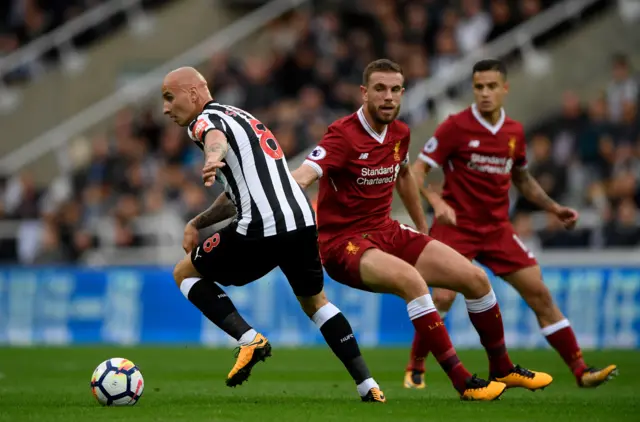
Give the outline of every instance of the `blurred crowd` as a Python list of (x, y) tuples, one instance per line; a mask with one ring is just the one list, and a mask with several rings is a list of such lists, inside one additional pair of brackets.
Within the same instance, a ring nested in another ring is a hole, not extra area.
[[(522, 22), (538, 14), (554, 2), (538, 0), (462, 0), (457, 7), (450, 6), (453, 2), (430, 0), (391, 1), (387, 0), (360, 0), (345, 2), (328, 0), (314, 2), (314, 14), (292, 13), (271, 23), (258, 40), (265, 53), (241, 58), (222, 53), (211, 58), (209, 80), (219, 102), (237, 104), (257, 114), (276, 132), (287, 155), (294, 155), (306, 150), (320, 138), (331, 121), (358, 108), (361, 101), (359, 88), (364, 67), (376, 58), (387, 57), (401, 64), (405, 73), (405, 85), (408, 90), (426, 78), (443, 74), (452, 63), (498, 37)], [(429, 117), (428, 103), (421, 118)]]
[[(461, 0), (459, 8), (449, 7), (450, 2), (431, 0), (355, 0), (348, 2), (326, 1), (314, 2), (314, 14), (299, 10), (273, 22), (260, 34), (256, 42), (262, 53), (239, 57), (229, 52), (216, 54), (203, 69), (216, 99), (249, 110), (263, 120), (276, 135), (287, 157), (301, 153), (319, 140), (332, 120), (357, 109), (361, 102), (359, 90), (363, 69), (368, 62), (380, 57), (388, 57), (403, 65), (408, 89), (423, 79), (444, 72), (451, 63), (539, 13), (554, 2), (538, 0)], [(191, 143), (184, 129), (168, 123), (159, 113), (160, 105), (155, 103), (141, 110), (122, 110), (109, 133), (74, 143), (73, 157), (80, 165), (69, 179), (55, 182), (46, 190), (41, 190), (27, 173), (1, 181), (0, 217), (15, 219), (40, 219), (38, 223), (21, 225), (20, 241), (0, 240), (0, 260), (40, 263), (76, 262), (88, 251), (107, 242), (117, 248), (154, 244), (153, 234), (139, 234), (140, 216), (178, 215), (179, 226), (158, 228), (181, 232), (180, 225), (207, 207), (221, 189), (204, 190), (200, 178), (202, 155)], [(546, 145), (548, 160), (551, 149), (578, 149), (577, 136), (587, 136), (564, 115), (559, 121), (540, 128), (532, 140), (534, 154), (545, 154), (540, 144)], [(546, 169), (544, 158), (536, 157), (534, 168)], [(574, 134), (571, 146), (560, 146), (566, 143), (567, 131)], [(587, 199), (593, 203), (603, 199), (594, 194)], [(610, 96), (615, 96), (616, 86), (613, 82)], [(519, 203), (518, 210), (527, 210), (526, 205)], [(595, 155), (601, 156), (603, 148), (598, 147)], [(566, 161), (552, 164), (564, 168)], [(581, 105), (577, 102), (578, 113), (583, 116)], [(610, 208), (609, 213), (615, 214), (619, 208)], [(600, 127), (594, 119), (594, 130)]]
[[(0, 0), (0, 59), (35, 40), (46, 35), (63, 24), (93, 7), (111, 0)], [(77, 47), (83, 47), (97, 40), (113, 31), (125, 22), (125, 14), (117, 14), (110, 19), (73, 38), (73, 45)], [(8, 83), (23, 81), (29, 78), (30, 73), (28, 68), (22, 68), (12, 72), (5, 78)], [(170, 0), (142, 0), (143, 7), (148, 8), (155, 7), (165, 3)], [(52, 50), (46, 54), (45, 61), (57, 60), (58, 51)]]
[(555, 217), (548, 216), (545, 229), (534, 234), (531, 212), (536, 208), (522, 197), (516, 202), (514, 221), (521, 235), (535, 248), (627, 247), (640, 245), (640, 224), (638, 208), (640, 204), (640, 116), (638, 112), (640, 101), (640, 74), (633, 71), (627, 57), (615, 54), (611, 63), (611, 80), (598, 97), (587, 103), (583, 101), (573, 92), (564, 92), (562, 110), (558, 114), (550, 116), (529, 131), (530, 170), (548, 194), (556, 200), (579, 209), (590, 209), (593, 224), (588, 223), (574, 231), (564, 231)]

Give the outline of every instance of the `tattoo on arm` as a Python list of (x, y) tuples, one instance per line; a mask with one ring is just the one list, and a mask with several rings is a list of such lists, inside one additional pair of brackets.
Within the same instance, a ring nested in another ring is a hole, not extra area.
[(206, 211), (204, 211), (192, 219), (190, 223), (197, 229), (203, 229), (233, 216), (236, 214), (236, 209), (232, 202), (228, 198), (223, 192)]
[(224, 159), (228, 151), (229, 145), (225, 138), (220, 137), (206, 143), (205, 144), (204, 151), (206, 160), (213, 155), (215, 156), (217, 161), (220, 161)]
[(515, 169), (512, 174), (512, 179), (514, 184), (526, 199), (543, 209), (547, 211), (551, 211), (555, 207), (559, 205), (551, 198), (547, 194), (530, 173), (527, 169)]

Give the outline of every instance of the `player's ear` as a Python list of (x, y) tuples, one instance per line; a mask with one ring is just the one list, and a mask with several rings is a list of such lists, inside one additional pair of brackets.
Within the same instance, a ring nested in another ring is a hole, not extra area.
[(362, 85), (361, 84), (360, 89), (363, 101), (368, 101), (368, 92), (366, 87)]
[(189, 89), (189, 93), (190, 99), (192, 103), (196, 103), (198, 100), (198, 92), (196, 87), (192, 87)]
[(505, 81), (503, 87), (504, 85), (504, 92), (507, 93), (509, 92), (510, 86), (509, 82), (507, 81)]

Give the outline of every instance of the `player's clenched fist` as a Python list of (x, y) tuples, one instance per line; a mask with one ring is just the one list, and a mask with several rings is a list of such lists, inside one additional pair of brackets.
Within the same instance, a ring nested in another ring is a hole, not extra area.
[(438, 223), (445, 225), (456, 225), (456, 215), (454, 210), (444, 201), (440, 201), (434, 208), (434, 215)]
[(565, 228), (571, 230), (575, 227), (579, 217), (579, 213), (575, 210), (568, 207), (561, 206), (556, 209), (554, 213), (560, 220), (563, 224)]
[(193, 249), (198, 243), (198, 239), (199, 235), (198, 233), (198, 229), (189, 222), (185, 227), (182, 246), (186, 253), (190, 253)]
[(225, 166), (225, 163), (221, 161), (207, 161), (204, 166), (202, 172), (202, 176), (205, 186), (209, 187), (214, 184), (216, 174), (216, 170)]

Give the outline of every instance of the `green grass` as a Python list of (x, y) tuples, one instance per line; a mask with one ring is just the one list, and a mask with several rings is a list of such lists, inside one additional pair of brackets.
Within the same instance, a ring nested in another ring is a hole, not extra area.
[[(510, 389), (499, 402), (461, 402), (433, 360), (428, 361), (427, 390), (406, 390), (401, 387), (408, 349), (365, 349), (364, 355), (388, 399), (385, 405), (361, 403), (351, 381), (339, 362), (325, 349), (274, 349), (274, 357), (258, 365), (248, 383), (233, 390), (225, 386), (224, 379), (234, 360), (231, 350), (195, 348), (132, 348), (98, 347), (93, 348), (0, 348), (0, 421), (210, 421), (290, 421), (301, 422), (324, 421), (393, 421), (560, 421), (565, 422), (626, 421), (639, 420), (640, 353), (628, 351), (586, 352), (589, 363), (596, 365), (615, 363), (621, 368), (618, 378), (595, 390), (580, 390), (559, 357), (553, 351), (511, 351), (513, 360), (530, 368), (550, 372), (555, 378), (554, 384), (541, 393)], [(108, 357), (125, 357), (132, 360), (140, 367), (145, 378), (145, 392), (138, 405), (124, 408), (102, 408), (90, 394), (89, 381), (94, 367)], [(486, 360), (482, 351), (461, 351), (460, 356), (470, 370), (486, 376)]]

